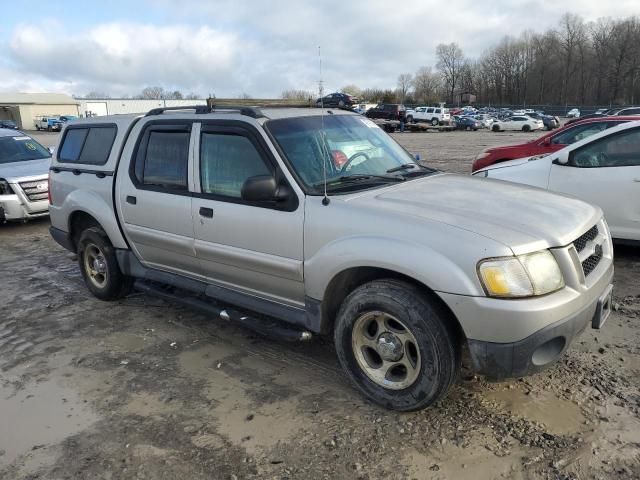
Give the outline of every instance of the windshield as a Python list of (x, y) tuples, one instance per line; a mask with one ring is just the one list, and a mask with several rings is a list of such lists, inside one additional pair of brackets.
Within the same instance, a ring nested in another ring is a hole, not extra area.
[[(353, 180), (373, 180), (378, 183), (389, 181), (404, 180), (407, 173), (414, 170), (423, 173), (429, 173), (434, 171), (420, 166), (415, 162), (414, 158), (376, 125), (368, 119), (353, 115), (329, 115), (324, 116), (324, 130), (321, 125), (323, 120), (320, 116), (304, 117), (270, 120), (266, 125), (285, 155), (297, 175), (309, 190), (319, 194), (323, 185), (323, 158), (325, 161), (328, 190), (335, 190), (349, 183), (349, 188), (359, 188), (353, 185)], [(361, 186), (370, 187), (365, 181)]]
[(45, 158), (49, 158), (51, 155), (49, 151), (30, 137), (26, 136), (5, 136), (0, 138), (0, 164), (39, 159)]

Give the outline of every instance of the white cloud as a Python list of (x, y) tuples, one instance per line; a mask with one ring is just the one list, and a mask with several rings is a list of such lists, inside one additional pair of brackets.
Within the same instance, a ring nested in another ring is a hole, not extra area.
[[(508, 0), (476, 1), (406, 0), (394, 3), (383, 0), (344, 1), (274, 0), (262, 2), (183, 0), (157, 0), (150, 3), (150, 8), (163, 9), (173, 21), (170, 25), (152, 25), (135, 21), (106, 23), (78, 29), (77, 25), (57, 22), (16, 25), (6, 45), (0, 44), (0, 89), (57, 89), (74, 93), (85, 93), (90, 90), (105, 91), (113, 95), (137, 93), (146, 85), (156, 85), (204, 94), (215, 93), (218, 97), (249, 93), (255, 96), (274, 97), (287, 88), (317, 89), (318, 74), (317, 46), (322, 45), (325, 86), (331, 91), (351, 82), (363, 86), (393, 87), (399, 73), (412, 72), (422, 65), (434, 65), (434, 49), (437, 43), (457, 41), (468, 56), (477, 56), (505, 35), (516, 35), (527, 29), (541, 31), (556, 25), (562, 13), (569, 10), (591, 21), (603, 16), (619, 17), (636, 13), (638, 0), (618, 0), (614, 3), (597, 0)], [(56, 35), (43, 41), (42, 32), (56, 31)]]

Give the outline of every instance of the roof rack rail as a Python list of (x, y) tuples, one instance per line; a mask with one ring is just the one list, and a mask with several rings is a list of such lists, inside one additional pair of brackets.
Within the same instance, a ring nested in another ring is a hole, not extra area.
[(242, 115), (248, 116), (254, 118), (264, 118), (265, 116), (262, 111), (263, 108), (310, 108), (310, 106), (305, 104), (267, 104), (260, 106), (239, 105), (225, 104), (224, 102), (218, 106), (212, 102), (208, 101), (207, 105), (178, 106), (170, 107), (160, 107), (149, 110), (144, 116), (150, 116), (159, 115), (167, 111), (171, 111), (194, 110), (196, 114), (206, 114), (215, 112), (217, 110), (225, 110), (236, 111)]
[(167, 111), (191, 110), (195, 110), (195, 113), (200, 114), (208, 113), (211, 111), (207, 105), (194, 105), (190, 106), (186, 106), (164, 107), (160, 107), (149, 110), (144, 116), (150, 116), (159, 115)]

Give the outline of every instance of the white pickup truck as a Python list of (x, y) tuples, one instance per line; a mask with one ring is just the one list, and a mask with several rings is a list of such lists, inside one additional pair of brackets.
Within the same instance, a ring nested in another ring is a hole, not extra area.
[(407, 110), (405, 116), (408, 123), (423, 122), (427, 122), (434, 126), (449, 124), (451, 120), (451, 117), (448, 109), (443, 107), (434, 107), (422, 106)]

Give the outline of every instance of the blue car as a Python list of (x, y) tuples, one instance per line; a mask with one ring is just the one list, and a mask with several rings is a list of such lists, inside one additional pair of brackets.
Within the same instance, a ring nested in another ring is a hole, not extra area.
[(474, 118), (465, 116), (459, 116), (455, 121), (455, 130), (471, 130), (476, 131), (482, 127), (482, 125), (479, 121)]

